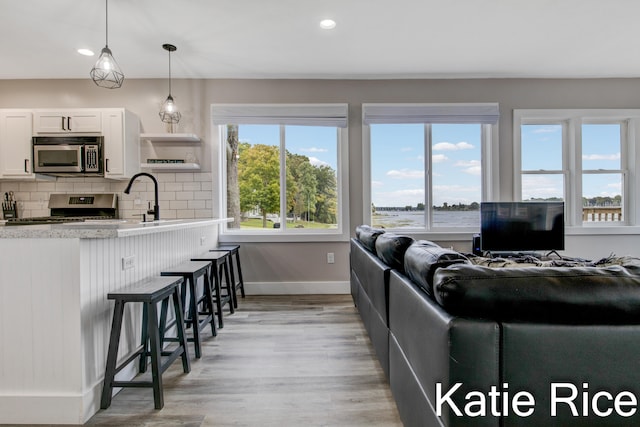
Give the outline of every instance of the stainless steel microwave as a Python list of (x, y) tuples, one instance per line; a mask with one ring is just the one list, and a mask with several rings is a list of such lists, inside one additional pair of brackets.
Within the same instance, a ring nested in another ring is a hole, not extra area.
[(32, 138), (33, 158), (33, 172), (38, 173), (57, 176), (104, 176), (103, 159), (103, 136), (36, 136)]

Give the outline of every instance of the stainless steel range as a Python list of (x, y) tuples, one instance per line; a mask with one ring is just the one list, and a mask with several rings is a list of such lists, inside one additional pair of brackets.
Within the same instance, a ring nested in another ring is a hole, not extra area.
[(51, 215), (47, 217), (15, 218), (9, 218), (5, 225), (27, 225), (50, 224), (91, 220), (118, 219), (118, 198), (116, 193), (109, 193), (91, 194), (83, 193), (81, 194), (51, 194), (48, 205)]

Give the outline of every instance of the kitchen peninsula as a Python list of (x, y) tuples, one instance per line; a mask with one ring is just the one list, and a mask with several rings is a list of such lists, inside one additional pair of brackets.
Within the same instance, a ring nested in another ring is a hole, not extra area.
[[(218, 226), (229, 219), (203, 219), (199, 220), (170, 220), (141, 223), (137, 221), (112, 220), (46, 225), (14, 226), (0, 226), (0, 267), (2, 274), (0, 281), (0, 413), (0, 424), (82, 424), (98, 411), (113, 309), (107, 294), (124, 286), (154, 275), (216, 245), (218, 236)], [(138, 346), (140, 330), (140, 310), (127, 313), (129, 321), (124, 329), (121, 356)], [(135, 375), (133, 368), (121, 372), (122, 378)]]

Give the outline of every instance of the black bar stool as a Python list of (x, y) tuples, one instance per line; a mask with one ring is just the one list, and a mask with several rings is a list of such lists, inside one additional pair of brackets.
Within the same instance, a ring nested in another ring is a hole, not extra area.
[[(114, 311), (106, 364), (105, 375), (101, 399), (101, 408), (105, 409), (110, 406), (112, 398), (112, 391), (114, 387), (153, 387), (154, 403), (156, 409), (161, 409), (164, 405), (162, 386), (162, 374), (177, 357), (182, 357), (183, 371), (186, 373), (190, 372), (190, 363), (188, 355), (186, 338), (182, 316), (182, 306), (178, 287), (182, 282), (183, 278), (163, 277), (155, 277), (128, 286), (107, 295), (108, 299), (115, 300)], [(118, 366), (117, 359), (125, 305), (130, 302), (143, 303), (143, 343), (135, 352)], [(162, 301), (162, 308), (166, 311), (169, 299), (173, 299), (173, 305), (177, 321), (178, 347), (171, 351), (163, 349), (162, 340), (166, 325), (158, 323), (157, 308), (157, 303)], [(144, 360), (145, 366), (147, 355), (151, 358), (152, 381), (115, 381), (115, 375), (139, 356)], [(162, 356), (168, 356), (163, 363)], [(147, 348), (147, 340), (151, 342)]]
[[(229, 251), (229, 262), (230, 276), (234, 287), (234, 291), (240, 290), (242, 298), (245, 298), (244, 280), (243, 279), (239, 250), (241, 245), (229, 244), (220, 244), (215, 248), (210, 251)], [(237, 309), (237, 296), (234, 300), (234, 305)], [(235, 258), (235, 264), (234, 261), (234, 256)]]
[[(214, 288), (214, 299), (217, 308), (218, 322), (218, 328), (224, 328), (223, 314), (222, 309), (224, 305), (228, 303), (230, 314), (234, 313), (234, 306), (233, 301), (234, 297), (233, 286), (229, 276), (229, 270), (228, 266), (229, 252), (225, 251), (210, 251), (191, 258), (192, 261), (207, 261), (212, 263), (210, 277), (210, 281)], [(224, 273), (225, 285), (221, 284)], [(221, 293), (223, 288), (226, 290), (226, 294)]]
[[(187, 311), (188, 315), (184, 319), (185, 325), (193, 327), (193, 337), (187, 340), (194, 342), (195, 358), (201, 358), (201, 336), (200, 332), (205, 328), (207, 324), (211, 325), (212, 336), (216, 336), (217, 334), (214, 318), (215, 314), (209, 276), (208, 272), (212, 265), (212, 262), (200, 261), (187, 261), (175, 267), (162, 271), (160, 276), (180, 276), (184, 278), (182, 289), (182, 302)], [(199, 277), (203, 277), (204, 283), (201, 294), (197, 285)], [(186, 299), (187, 293), (189, 296), (189, 302), (187, 306)], [(167, 313), (161, 313), (164, 317)], [(202, 304), (202, 311), (199, 309)]]

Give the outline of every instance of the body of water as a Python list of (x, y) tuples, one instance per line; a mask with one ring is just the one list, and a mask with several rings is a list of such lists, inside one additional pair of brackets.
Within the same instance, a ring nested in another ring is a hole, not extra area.
[[(384, 211), (373, 214), (371, 226), (389, 228), (424, 228), (425, 222), (424, 211)], [(480, 230), (480, 211), (433, 211), (433, 227), (474, 227)]]

